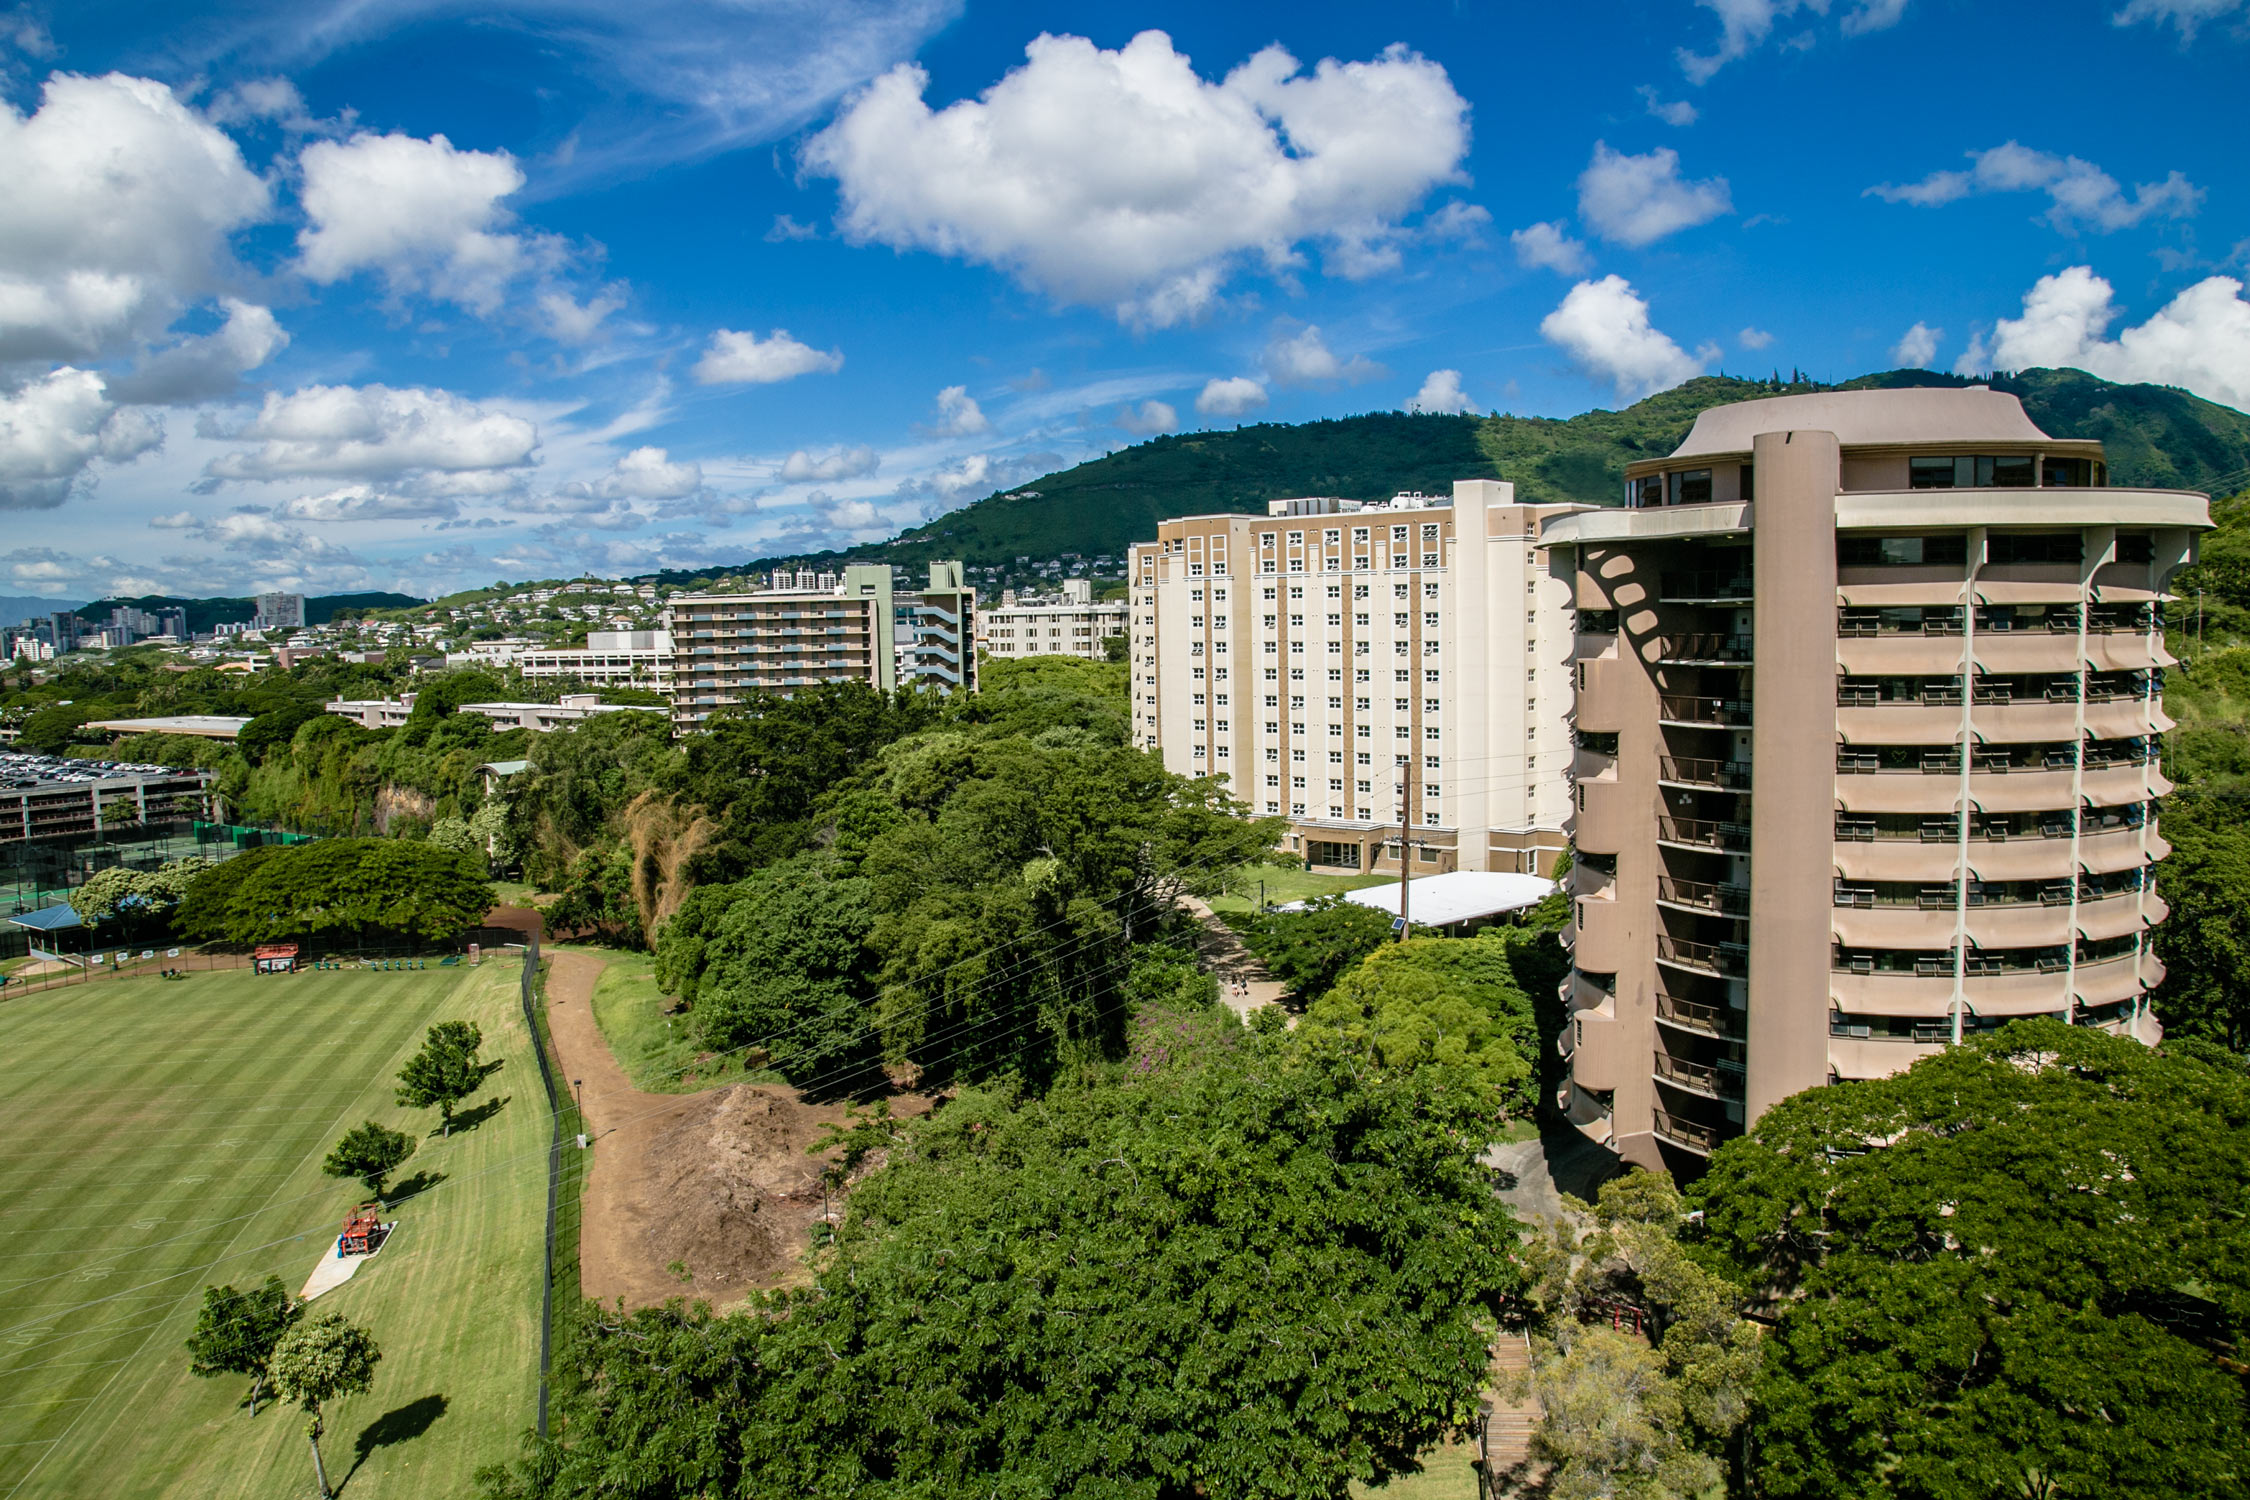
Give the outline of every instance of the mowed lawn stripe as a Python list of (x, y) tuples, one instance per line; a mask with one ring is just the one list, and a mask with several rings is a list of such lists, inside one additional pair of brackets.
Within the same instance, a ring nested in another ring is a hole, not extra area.
[[(118, 1155), (104, 1134), (89, 1142), (87, 1156), (52, 1174), (113, 1201), (122, 1195), (135, 1206), (113, 1210), (109, 1235), (44, 1236), (39, 1247), (52, 1249), (56, 1267), (34, 1281), (30, 1261), (11, 1269), (0, 1297), (0, 1329), (22, 1321), (8, 1311), (21, 1303), (36, 1313), (89, 1300), (89, 1283), (111, 1282), (120, 1287), (145, 1287), (168, 1272), (209, 1262), (229, 1236), (229, 1224), (262, 1201), (261, 1185), (292, 1168), (320, 1127), (309, 1126), (266, 1139), (267, 1152), (282, 1159), (266, 1171), (247, 1170), (219, 1140), (258, 1140), (253, 1125), (221, 1135), (203, 1126), (182, 1127), (160, 1147), (142, 1143)], [(203, 1066), (232, 1078), (274, 1067), (303, 1071), (313, 1067), (297, 1044), (306, 1028), (321, 1024), (324, 996), (308, 991), (289, 993), (296, 981), (268, 978), (248, 997), (206, 986), (193, 998), (179, 993), (206, 978), (245, 984), (247, 975), (223, 973), (174, 984), (144, 980), (112, 981), (108, 987), (127, 1006), (134, 990), (160, 990), (177, 1005), (167, 1013), (141, 1009), (115, 1018), (111, 1034), (120, 1044), (140, 1031), (144, 1048), (121, 1047), (119, 1078), (140, 1078), (153, 1099), (193, 1097), (196, 1079), (153, 1057), (134, 1058), (168, 1041), (173, 1027), (195, 1026), (214, 996), (224, 1005), (262, 1002), (249, 1020), (222, 1027), (199, 1026), (197, 1035), (223, 1030), (235, 1043)], [(116, 1108), (81, 1110), (69, 1090), (51, 1090), (29, 1102), (39, 1117), (62, 1123), (52, 1138), (67, 1139), (82, 1121), (117, 1117)], [(76, 1194), (42, 1193), (23, 1214), (21, 1227), (33, 1231), (74, 1223), (82, 1211), (72, 1208)], [(13, 1176), (0, 1179), (0, 1204), (8, 1202)], [(0, 1359), (0, 1392), (5, 1390), (7, 1362)], [(60, 1285), (62, 1295), (41, 1293)]]
[[(39, 1169), (0, 1172), (0, 1216), (12, 1227), (49, 1228), (82, 1222), (79, 1192), (22, 1191), (78, 1184), (87, 1197), (114, 1204), (109, 1234), (40, 1235), (53, 1254), (10, 1263), (0, 1306), (0, 1401), (49, 1403), (0, 1411), (0, 1475), (0, 1496), (38, 1467), (34, 1494), (71, 1466), (37, 1448), (85, 1421), (86, 1407), (183, 1308), (182, 1338), (206, 1281), (253, 1280), (278, 1267), (271, 1252), (227, 1264), (229, 1247), (257, 1243), (243, 1234), (311, 1160), (315, 1188), (331, 1124), (418, 1043), (421, 1028), (458, 984), (456, 973), (391, 976), (347, 971), (265, 979), (223, 970), (182, 981), (115, 980), (53, 994), (68, 1006), (0, 1008), (0, 1031), (15, 1058), (5, 1086), (28, 1138), (83, 1144), (83, 1154)], [(261, 1119), (248, 1104), (231, 1124), (185, 1108), (214, 1086), (238, 1095), (252, 1081), (294, 1098), (328, 1087), (335, 1102), (326, 1116)], [(90, 1046), (115, 1055), (87, 1105), (74, 1092)], [(303, 1234), (326, 1237), (326, 1203), (307, 1197), (291, 1218)], [(189, 1115), (168, 1138), (148, 1136), (172, 1114)]]
[[(447, 1180), (396, 1208), (400, 1233), (354, 1280), (319, 1303), (371, 1326), (385, 1355), (372, 1392), (332, 1407), (326, 1444), (332, 1479), (350, 1473), (353, 1500), (463, 1493), (475, 1466), (511, 1455), (533, 1415), (548, 1113), (516, 1000), (517, 966), (496, 961), (403, 1029), (380, 1028), (398, 1039), (380, 1058), (333, 1048), (315, 1066), (347, 1071), (336, 1059), (349, 1052), (364, 1088), (336, 1092), (337, 1109), (292, 1171), (270, 1173), (271, 1205), (245, 1213), (227, 1246), (228, 1264), (187, 1284), (170, 1305), (138, 1309), (145, 1349), (119, 1366), (90, 1372), (111, 1387), (71, 1418), (75, 1430), (19, 1496), (109, 1496), (264, 1497), (312, 1492), (300, 1418), (270, 1408), (253, 1421), (237, 1406), (247, 1381), (190, 1379), (180, 1347), (206, 1281), (251, 1282), (272, 1270), (294, 1289), (310, 1268), (357, 1189), (319, 1174), (318, 1163), (335, 1133), (365, 1117), (414, 1131), (420, 1147), (400, 1176), (441, 1171)], [(392, 1076), (420, 1043), (422, 1026), (440, 1019), (474, 1020), (486, 1035), (486, 1054), (507, 1062), (471, 1107), (505, 1095), (510, 1102), (478, 1127), (445, 1141), (428, 1135), (435, 1112), (409, 1113), (392, 1103)], [(408, 1440), (370, 1446), (362, 1463), (356, 1437), (371, 1431)]]

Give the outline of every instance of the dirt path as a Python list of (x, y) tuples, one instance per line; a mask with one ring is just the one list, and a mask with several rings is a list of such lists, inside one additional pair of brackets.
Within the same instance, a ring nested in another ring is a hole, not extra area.
[(1220, 979), (1222, 1001), (1245, 1019), (1258, 1008), (1279, 1003), (1285, 989), (1244, 946), (1240, 938), (1204, 902), (1189, 896), (1182, 903), (1199, 922), (1198, 948), (1204, 969)]
[(601, 1035), (591, 1002), (604, 962), (592, 954), (554, 951), (547, 986), (548, 1019), (566, 1078), (580, 1088), (592, 1147), (582, 1206), (579, 1285), (588, 1298), (640, 1308), (685, 1294), (724, 1305), (757, 1290), (803, 1281), (809, 1275), (803, 1261), (813, 1226), (841, 1202), (821, 1189), (822, 1158), (808, 1153), (827, 1123), (847, 1118), (842, 1104), (810, 1105), (787, 1087), (739, 1084), (687, 1094), (648, 1093), (635, 1088)]

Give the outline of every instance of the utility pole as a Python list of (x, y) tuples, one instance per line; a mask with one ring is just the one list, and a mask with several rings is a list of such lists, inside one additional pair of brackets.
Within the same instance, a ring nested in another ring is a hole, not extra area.
[(1405, 942), (1409, 931), (1409, 902), (1411, 831), (1414, 812), (1414, 769), (1410, 757), (1400, 760), (1401, 836), (1399, 846), (1400, 872), (1399, 895), (1399, 916), (1396, 929), (1398, 941)]

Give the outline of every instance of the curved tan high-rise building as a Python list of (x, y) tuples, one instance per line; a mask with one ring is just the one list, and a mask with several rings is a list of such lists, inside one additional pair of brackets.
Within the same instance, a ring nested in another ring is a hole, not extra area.
[(1644, 1164), (1687, 1170), (1777, 1100), (1808, 1087), (1893, 1073), (1962, 1035), (2036, 1013), (2156, 1040), (2145, 994), (2163, 975), (2149, 938), (2166, 913), (2151, 876), (2168, 849), (2159, 832), (2162, 636), (2164, 586), (2210, 523), (2204, 494), (2110, 486), (2100, 443), (2043, 434), (2012, 396), (1977, 387), (1790, 395), (1706, 410), (1673, 455), (1629, 467), (1627, 506), (1550, 520), (1541, 541), (1576, 591), (1571, 1020), (1560, 1042), (1572, 1070), (1559, 1102), (1580, 1129)]

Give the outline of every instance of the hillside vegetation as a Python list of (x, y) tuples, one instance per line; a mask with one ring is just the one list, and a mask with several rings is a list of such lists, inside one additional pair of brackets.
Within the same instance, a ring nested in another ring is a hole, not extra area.
[[(761, 560), (750, 567), (786, 562), (887, 561), (908, 566), (944, 557), (980, 564), (1074, 553), (1119, 555), (1129, 543), (1153, 538), (1158, 520), (1179, 515), (1259, 512), (1269, 499), (1318, 494), (1370, 500), (1409, 490), (1444, 494), (1456, 478), (1513, 480), (1523, 501), (1617, 504), (1627, 463), (1671, 452), (1707, 407), (1763, 397), (1823, 390), (1968, 385), (1966, 378), (1915, 370), (1866, 375), (1835, 386), (1705, 376), (1617, 411), (1597, 409), (1564, 420), (1499, 414), (1483, 417), (1375, 413), (1298, 425), (1270, 424), (1159, 437), (985, 498), (886, 541), (834, 553)], [(2072, 369), (2036, 369), (1990, 378), (1992, 387), (2019, 396), (2033, 422), (2054, 435), (2104, 441), (2116, 483), (2228, 493), (2250, 478), (2250, 416), (2170, 387), (2116, 384)]]
[[(220, 623), (246, 623), (256, 615), (256, 599), (247, 597), (191, 598), (161, 595), (107, 597), (75, 607), (75, 612), (87, 620), (106, 622), (113, 608), (131, 606), (151, 613), (170, 608), (185, 609), (190, 631), (208, 631)], [(315, 595), (306, 597), (305, 624), (323, 625), (342, 613), (360, 614), (372, 610), (420, 606), (424, 602), (413, 596), (383, 590), (332, 595)]]

